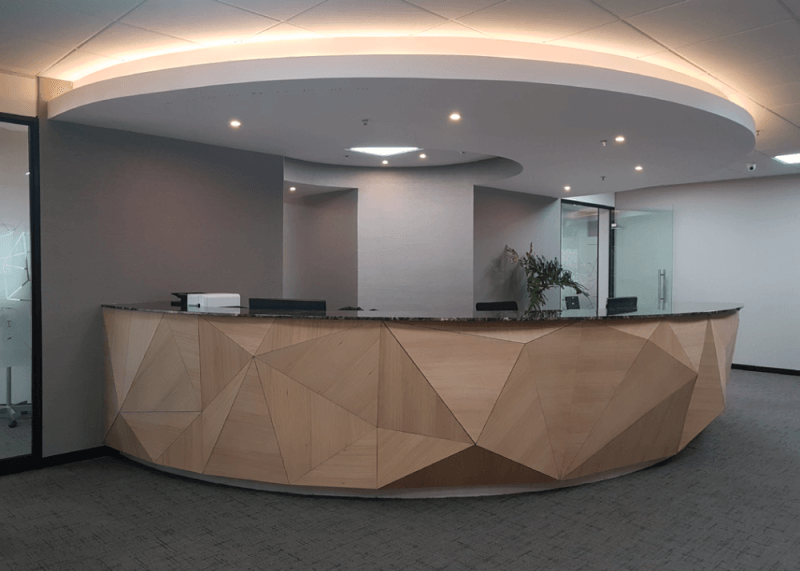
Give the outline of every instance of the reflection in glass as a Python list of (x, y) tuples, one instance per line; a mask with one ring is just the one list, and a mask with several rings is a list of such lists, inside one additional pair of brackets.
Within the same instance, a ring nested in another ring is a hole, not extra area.
[(580, 296), (576, 298), (575, 292), (568, 287), (561, 290), (561, 309), (575, 308), (572, 304), (568, 307), (567, 298), (572, 298), (573, 304), (577, 301), (580, 309), (596, 309), (598, 302), (598, 242), (599, 212), (598, 208), (562, 203), (561, 234), (561, 263), (564, 268), (572, 273), (573, 279), (584, 286), (590, 297)]
[(32, 350), (32, 291), (29, 195), (28, 126), (0, 122), (0, 459), (31, 454), (31, 406)]

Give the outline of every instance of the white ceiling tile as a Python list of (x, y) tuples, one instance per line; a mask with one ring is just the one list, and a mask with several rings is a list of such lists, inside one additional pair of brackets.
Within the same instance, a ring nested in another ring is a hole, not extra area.
[(777, 0), (691, 0), (628, 18), (629, 22), (648, 35), (670, 47), (678, 47), (767, 25), (789, 19), (790, 15), (778, 4)]
[(316, 38), (321, 36), (317, 33), (286, 23), (281, 23), (249, 39), (250, 42), (289, 39)]
[(451, 21), (447, 22), (424, 31), (415, 35), (429, 37), (475, 37), (486, 38), (486, 35), (461, 24)]
[(326, 0), (217, 0), (222, 3), (237, 7), (265, 16), (281, 21), (286, 20), (324, 2)]
[(13, 36), (6, 34), (0, 34), (0, 68), (15, 72), (36, 75), (43, 69), (56, 62), (70, 51), (70, 48), (66, 48), (32, 40)]
[(405, 0), (408, 2), (446, 18), (451, 19), (456, 19), (501, 2), (505, 0)]
[(110, 22), (74, 10), (70, 10), (58, 5), (32, 0), (2, 0), (2, 17), (0, 17), (0, 34), (7, 34), (70, 48), (74, 48), (107, 26)]
[(641, 60), (673, 70), (694, 77), (706, 77), (708, 74), (696, 66), (674, 53), (667, 50), (650, 55), (640, 57)]
[(762, 86), (749, 90), (747, 94), (761, 104), (769, 108), (779, 107), (780, 106), (789, 105), (800, 102), (800, 81), (772, 86)]
[(675, 49), (675, 51), (711, 73), (718, 72), (744, 65), (800, 54), (800, 25), (792, 19), (776, 24)]
[(207, 45), (230, 43), (244, 40), (276, 24), (275, 20), (210, 0), (149, 0), (123, 18), (121, 22), (143, 28), (163, 34)]
[(795, 16), (800, 17), (800, 0), (782, 0), (787, 7)]
[(115, 24), (96, 36), (79, 49), (85, 51), (119, 60), (127, 61), (161, 54), (199, 48), (198, 44), (159, 34), (139, 28), (123, 24)]
[(42, 0), (48, 3), (59, 5), (65, 8), (79, 11), (109, 21), (113, 21), (119, 18), (129, 11), (146, 1), (147, 0)]
[(586, 49), (636, 58), (664, 51), (663, 47), (623, 22), (616, 21), (593, 28), (589, 30), (568, 36), (548, 43), (556, 45)]
[(545, 41), (559, 38), (614, 21), (615, 17), (586, 0), (540, 0), (534, 3), (527, 0), (509, 0), (459, 19), (463, 23), (495, 38), (531, 41)]
[(85, 52), (78, 51), (74, 51), (54, 65), (41, 72), (40, 76), (68, 81), (74, 81), (86, 75), (120, 63), (121, 61)]
[(326, 35), (402, 35), (418, 33), (438, 24), (443, 23), (444, 19), (400, 0), (383, 0), (379, 2), (363, 2), (363, 0), (329, 0), (291, 19), (289, 23)]
[(624, 18), (669, 6), (690, 0), (593, 0), (598, 4), (609, 10), (619, 17)]
[(797, 101), (791, 104), (777, 107), (772, 109), (775, 113), (796, 125), (800, 125), (800, 102)]
[(747, 65), (731, 65), (723, 71), (729, 80), (740, 85), (748, 85), (755, 88), (777, 85), (800, 81), (800, 53), (787, 57), (767, 60)]

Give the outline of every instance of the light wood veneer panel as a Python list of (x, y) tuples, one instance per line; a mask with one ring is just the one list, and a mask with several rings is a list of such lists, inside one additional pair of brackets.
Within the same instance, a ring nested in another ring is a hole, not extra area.
[(198, 415), (195, 419), (176, 439), (155, 462), (159, 464), (183, 470), (202, 473), (205, 466), (203, 455), (203, 415)]
[(243, 367), (249, 363), (251, 359), (250, 354), (204, 318), (199, 318), (199, 327), (200, 356), (201, 372), (202, 400), (203, 409), (216, 398), (216, 397)]
[(427, 328), (395, 323), (387, 324), (390, 330), (472, 439), (477, 441), (493, 407), (522, 349), (522, 344), (494, 339), (435, 330)]
[(274, 319), (260, 318), (239, 318), (233, 319), (204, 317), (204, 319), (216, 327), (251, 355), (255, 355), (273, 324)]
[(539, 472), (555, 478), (559, 475), (552, 449), (544, 415), (536, 386), (534, 372), (528, 354), (529, 350), (527, 346), (522, 352), (482, 432), (478, 442), (480, 446)]
[(305, 320), (289, 319), (276, 319), (255, 354), (259, 355), (315, 339), (327, 335), (337, 333), (344, 330), (361, 326), (364, 323), (357, 321), (349, 321), (314, 319)]
[(637, 319), (633, 320), (610, 320), (604, 323), (608, 326), (621, 332), (647, 340), (651, 336), (658, 326), (660, 322), (659, 320), (644, 320)]
[(380, 345), (380, 377), (378, 397), (378, 426), (382, 428), (424, 435), (472, 444), (472, 440), (390, 331), (382, 325)]
[(268, 403), (289, 482), (294, 483), (301, 477), (374, 429), (369, 423), (262, 362), (256, 361), (257, 367)]
[(200, 412), (122, 412), (121, 414), (144, 448), (150, 459), (154, 461), (160, 457), (165, 451), (192, 422), (199, 416)]
[(449, 322), (445, 323), (425, 322), (424, 326), (430, 328), (503, 340), (525, 344), (567, 326), (567, 323), (551, 323), (479, 322)]
[(718, 317), (710, 319), (716, 349), (723, 395), (725, 395), (729, 377), (735, 343), (735, 338), (738, 327), (738, 313), (723, 317)]
[(105, 444), (114, 449), (143, 460), (150, 461), (152, 460), (134, 433), (130, 428), (122, 415), (118, 415), (113, 424), (105, 440)]
[(103, 312), (105, 336), (113, 382), (112, 386), (115, 390), (115, 396), (113, 400), (118, 403), (123, 402), (127, 392), (125, 384), (126, 370), (126, 364), (131, 318), (131, 312), (103, 308)]
[(423, 468), (471, 446), (470, 444), (389, 430), (378, 428), (378, 439), (377, 486), (382, 487), (411, 473)]
[(721, 382), (716, 350), (713, 337), (711, 322), (705, 321), (705, 341), (699, 367), (698, 376), (689, 406), (679, 448), (682, 449), (720, 414), (724, 411), (725, 406), (724, 395)]
[(113, 371), (112, 358), (109, 348), (107, 335), (104, 335), (104, 387), (103, 406), (104, 428), (104, 438), (108, 433), (112, 426), (120, 409), (120, 405), (117, 399), (117, 392), (116, 383)]
[(122, 411), (133, 412), (164, 411), (201, 411), (200, 393), (192, 383), (179, 352), (178, 347), (173, 338), (170, 328), (166, 322), (161, 322), (157, 328), (122, 407)]
[(163, 320), (169, 327), (188, 374), (191, 383), (198, 393), (201, 391), (199, 345), (198, 316), (164, 315)]
[(577, 478), (634, 465), (671, 456), (677, 453), (682, 431), (683, 424), (695, 382), (694, 379), (656, 406), (568, 475), (568, 478)]
[(420, 488), (465, 487), (495, 485), (532, 484), (549, 483), (556, 480), (552, 478), (478, 446), (473, 446), (386, 485), (383, 489), (400, 488)]
[(575, 458), (565, 473), (569, 473), (587, 460), (652, 409), (680, 388), (696, 378), (696, 373), (649, 341), (644, 346), (595, 425)]
[(376, 485), (377, 457), (377, 429), (372, 429), (369, 433), (318, 466), (297, 480), (295, 484), (307, 486), (340, 487), (362, 489), (374, 489)]
[(708, 321), (707, 318), (696, 319), (696, 318), (667, 320), (690, 360), (692, 367), (695, 371), (699, 370), (701, 358), (703, 352)]
[(202, 453), (202, 466), (206, 465), (215, 446), (233, 404), (247, 373), (253, 365), (252, 359), (202, 412), (203, 422)]
[(125, 368), (123, 392), (118, 397), (119, 402), (124, 402), (128, 395), (129, 390), (138, 372), (142, 362), (162, 319), (162, 315), (157, 313), (137, 312), (124, 312), (129, 314), (130, 328), (128, 336), (128, 343), (125, 362)]
[(205, 469), (205, 474), (275, 483), (288, 483), (269, 410), (255, 365), (251, 364), (230, 411)]
[(361, 326), (323, 336), (295, 345), (274, 351), (256, 358), (375, 426), (377, 424), (380, 338), (381, 323), (367, 323)]
[(672, 356), (692, 370), (696, 370), (691, 361), (674, 332), (668, 323), (661, 322), (651, 336), (649, 340), (667, 353)]

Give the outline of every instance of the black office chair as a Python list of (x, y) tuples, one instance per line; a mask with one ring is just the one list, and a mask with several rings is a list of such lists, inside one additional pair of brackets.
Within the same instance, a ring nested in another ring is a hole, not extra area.
[(249, 308), (257, 310), (284, 311), (326, 311), (326, 300), (303, 300), (272, 298), (249, 298)]
[(518, 306), (516, 301), (502, 301), (500, 302), (482, 302), (476, 303), (476, 311), (518, 311)]
[(608, 298), (606, 303), (607, 315), (613, 315), (633, 312), (637, 311), (637, 305), (638, 297), (617, 297), (615, 298)]

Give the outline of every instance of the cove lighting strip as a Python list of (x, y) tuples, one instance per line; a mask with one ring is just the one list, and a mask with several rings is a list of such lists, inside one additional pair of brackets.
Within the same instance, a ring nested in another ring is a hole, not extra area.
[(350, 151), (377, 156), (384, 157), (392, 156), (420, 150), (420, 148), (414, 147), (356, 147), (348, 149)]

